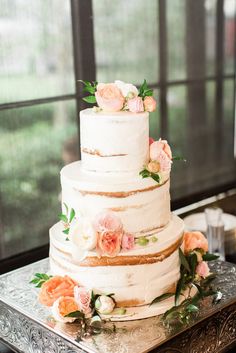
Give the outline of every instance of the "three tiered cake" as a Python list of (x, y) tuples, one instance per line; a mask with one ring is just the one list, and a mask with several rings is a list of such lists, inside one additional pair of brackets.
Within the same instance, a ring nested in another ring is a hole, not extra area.
[(169, 193), (172, 156), (168, 143), (164, 140), (154, 141), (149, 138), (149, 113), (155, 109), (155, 102), (145, 83), (139, 91), (132, 85), (117, 81), (113, 84), (104, 84), (94, 85), (86, 83), (87, 92), (94, 93), (99, 108), (85, 109), (80, 114), (81, 160), (65, 166), (61, 172), (62, 200), (62, 211), (61, 220), (50, 229), (50, 272), (54, 275), (68, 275), (82, 286), (92, 290), (95, 294), (112, 293), (117, 306), (128, 307), (139, 306), (152, 303), (153, 299), (165, 293), (175, 292), (176, 284), (180, 275), (179, 252), (184, 229), (182, 220), (170, 212), (170, 197)]

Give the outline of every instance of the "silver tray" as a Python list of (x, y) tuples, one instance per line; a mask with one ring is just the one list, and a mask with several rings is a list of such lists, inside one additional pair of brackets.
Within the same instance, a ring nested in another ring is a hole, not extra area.
[(188, 327), (168, 327), (162, 323), (162, 316), (127, 322), (107, 323), (105, 332), (80, 339), (80, 326), (76, 324), (59, 324), (53, 325), (49, 318), (50, 310), (38, 304), (38, 290), (30, 285), (29, 281), (36, 272), (48, 272), (48, 258), (30, 265), (0, 276), (0, 339), (14, 350), (18, 352), (31, 353), (83, 353), (87, 352), (94, 353), (142, 353), (147, 352), (176, 353), (187, 353), (222, 352), (236, 341), (236, 265), (218, 261), (211, 264), (212, 270), (218, 273), (216, 284), (224, 294), (220, 304), (213, 305), (210, 298), (203, 300), (199, 314)]

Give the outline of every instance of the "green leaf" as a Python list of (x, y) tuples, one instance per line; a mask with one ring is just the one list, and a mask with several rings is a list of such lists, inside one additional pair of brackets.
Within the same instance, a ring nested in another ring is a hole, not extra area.
[(68, 216), (68, 207), (66, 203), (63, 203), (66, 209), (66, 213)]
[(188, 262), (186, 258), (181, 249), (180, 247), (179, 250), (179, 255), (180, 261), (184, 268), (190, 273), (191, 273), (191, 270)]
[(175, 294), (173, 293), (165, 293), (157, 297), (151, 302), (149, 306), (153, 305), (152, 304), (160, 302), (164, 300), (173, 296)]
[(68, 219), (66, 215), (64, 214), (59, 214), (59, 219), (65, 223), (68, 223)]
[(65, 316), (65, 317), (74, 318), (79, 318), (83, 319), (84, 318), (84, 314), (80, 311), (75, 311), (70, 313), (66, 315)]
[(215, 260), (219, 258), (219, 256), (214, 254), (208, 253), (207, 253), (202, 256), (204, 261), (211, 261)]
[(83, 89), (84, 92), (87, 92), (93, 95), (95, 94), (96, 89), (94, 87), (90, 86), (85, 86)]
[(197, 257), (196, 253), (192, 253), (190, 254), (189, 255), (189, 263), (191, 271), (191, 275), (193, 279), (194, 278), (196, 271), (197, 261)]
[(175, 295), (175, 306), (177, 306), (181, 292), (182, 292), (182, 290), (184, 287), (185, 282), (184, 275), (182, 275), (177, 283)]
[(139, 94), (138, 95), (142, 97), (143, 97), (144, 91), (148, 89), (146, 79), (144, 79), (144, 81), (140, 87), (139, 92)]
[(70, 228), (66, 228), (68, 229), (63, 230), (63, 233), (67, 235), (69, 234), (69, 232)]
[(214, 273), (212, 273), (204, 279), (201, 280), (201, 285), (204, 287), (209, 286), (209, 283), (210, 285), (212, 281), (216, 278), (216, 274)]
[(70, 212), (69, 224), (70, 223), (71, 223), (75, 216), (75, 210), (72, 208)]
[(28, 283), (35, 284), (36, 289), (37, 288), (39, 288), (43, 285), (42, 284), (49, 280), (52, 276), (50, 276), (44, 273), (36, 273), (34, 278)]
[(92, 104), (96, 103), (96, 99), (95, 96), (91, 95), (83, 98), (82, 99), (86, 102)]
[(182, 161), (186, 162), (186, 159), (180, 156), (173, 156), (172, 159), (172, 161)]
[(198, 312), (199, 310), (199, 309), (196, 305), (192, 304), (189, 304), (186, 308), (188, 312)]
[(147, 169), (143, 169), (143, 170), (139, 172), (139, 175), (143, 176), (141, 177), (144, 178), (150, 177), (151, 174)]
[(70, 240), (67, 236), (65, 240), (68, 241)]
[(149, 90), (144, 91), (144, 96), (153, 96), (153, 90), (151, 89), (147, 89)]
[(151, 173), (151, 175), (150, 175), (153, 180), (155, 180), (158, 184), (160, 182), (160, 178), (159, 174)]

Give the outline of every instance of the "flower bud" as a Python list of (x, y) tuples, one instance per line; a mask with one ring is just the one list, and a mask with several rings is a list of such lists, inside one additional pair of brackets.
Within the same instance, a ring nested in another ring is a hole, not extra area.
[(113, 310), (115, 306), (115, 304), (114, 300), (110, 297), (105, 295), (102, 295), (98, 297), (95, 303), (95, 307), (98, 312), (105, 315), (110, 314)]

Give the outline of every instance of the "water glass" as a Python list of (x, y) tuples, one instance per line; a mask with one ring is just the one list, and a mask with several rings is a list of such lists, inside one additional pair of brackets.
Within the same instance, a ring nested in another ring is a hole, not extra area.
[(224, 226), (222, 218), (223, 211), (219, 208), (207, 208), (206, 207), (205, 212), (207, 227), (207, 235), (209, 250), (209, 252), (215, 254), (219, 256), (221, 260), (225, 260), (225, 249), (224, 234), (225, 234), (224, 230)]

